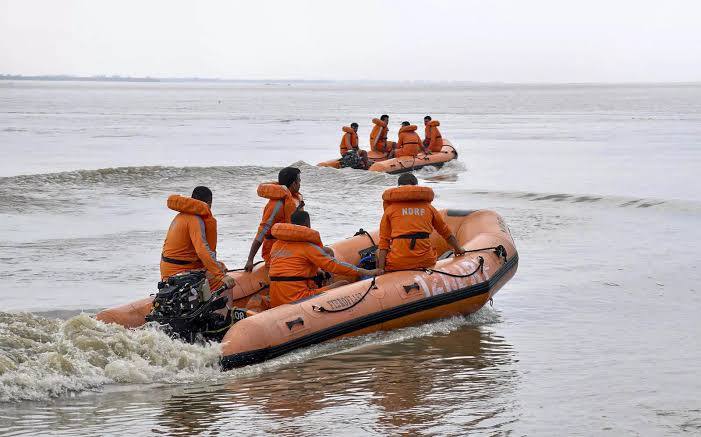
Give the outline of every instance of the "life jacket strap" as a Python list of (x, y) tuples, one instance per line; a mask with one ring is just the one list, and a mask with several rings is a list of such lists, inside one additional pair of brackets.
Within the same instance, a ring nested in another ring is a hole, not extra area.
[(406, 234), (395, 237), (392, 238), (395, 239), (407, 239), (411, 240), (410, 245), (410, 250), (414, 250), (416, 245), (416, 241), (419, 239), (426, 239), (430, 238), (430, 234), (425, 232), (417, 232), (419, 233)]
[(167, 257), (166, 256), (162, 254), (161, 259), (165, 262), (170, 264), (179, 265), (189, 265), (197, 262), (199, 260), (191, 260), (193, 261), (185, 260), (180, 260)]

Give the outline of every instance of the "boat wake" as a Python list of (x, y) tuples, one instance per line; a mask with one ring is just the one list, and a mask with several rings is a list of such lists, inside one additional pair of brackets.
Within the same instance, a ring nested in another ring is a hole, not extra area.
[(161, 331), (152, 327), (135, 330), (130, 330), (114, 324), (104, 324), (84, 313), (66, 320), (52, 319), (25, 313), (0, 313), (0, 402), (10, 402), (24, 400), (42, 400), (98, 388), (106, 384), (123, 383), (181, 383), (209, 379), (219, 374), (219, 345), (192, 345), (173, 340)]
[(223, 374), (219, 367), (220, 344), (192, 345), (172, 339), (155, 327), (147, 326), (137, 329), (127, 329), (115, 324), (103, 324), (84, 312), (67, 320), (54, 319), (27, 313), (0, 313), (0, 402), (39, 401), (62, 396), (71, 396), (83, 391), (97, 391), (109, 384), (174, 384), (193, 383), (260, 374), (315, 358), (349, 352), (371, 346), (402, 342), (414, 338), (448, 334), (464, 327), (498, 323), (498, 314), (490, 308), (484, 308), (471, 316), (446, 319), (419, 326), (332, 341), (303, 349), (258, 365), (245, 367)]

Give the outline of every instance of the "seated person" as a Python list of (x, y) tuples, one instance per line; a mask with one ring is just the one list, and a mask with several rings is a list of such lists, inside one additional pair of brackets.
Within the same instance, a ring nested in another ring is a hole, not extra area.
[(371, 150), (388, 155), (394, 150), (395, 143), (387, 140), (389, 117), (385, 114), (380, 117), (379, 119), (375, 118), (372, 121), (374, 125), (370, 135), (370, 142)]
[(412, 173), (403, 173), (398, 180), (399, 187), (387, 189), (383, 194), (384, 212), (380, 226), (380, 238), (378, 246), (378, 261), (377, 268), (388, 272), (393, 271), (431, 267), (437, 262), (437, 254), (429, 239), (431, 232), (435, 229), (453, 248), (456, 256), (464, 254), (464, 250), (459, 244), (441, 215), (431, 204), (434, 194), (431, 188), (418, 186), (418, 181)]
[(417, 127), (416, 125), (410, 125), (408, 121), (403, 121), (398, 136), (398, 141), (396, 145), (394, 156), (398, 158), (405, 156), (414, 157), (421, 151), (421, 140), (418, 134), (416, 133)]
[(432, 120), (430, 116), (424, 116), (425, 133), (425, 137), (423, 143), (424, 149), (426, 153), (433, 152), (440, 152), (443, 146), (443, 142), (442, 137), (438, 128), (440, 124), (439, 120)]
[(270, 306), (274, 307), (299, 300), (347, 284), (347, 281), (339, 281), (322, 288), (318, 288), (314, 279), (320, 269), (330, 272), (352, 277), (361, 276), (376, 276), (380, 271), (363, 269), (338, 260), (333, 257), (332, 249), (323, 247), (318, 232), (310, 228), (310, 218), (308, 213), (304, 211), (296, 211), (291, 218), (291, 223), (279, 223), (273, 226), (272, 234), (276, 239), (271, 251), (269, 276), (270, 280)]
[(358, 129), (358, 124), (354, 122), (349, 127), (345, 126), (342, 128), (343, 134), (340, 145), (340, 152), (342, 157), (351, 150), (355, 150), (363, 163), (365, 169), (369, 168), (367, 152), (359, 148), (358, 143), (358, 137), (357, 133)]
[(230, 288), (235, 285), (234, 278), (226, 275), (226, 266), (217, 260), (216, 256), (217, 240), (217, 222), (211, 213), (212, 193), (208, 187), (199, 186), (194, 189), (190, 198), (178, 195), (168, 196), (167, 205), (169, 209), (179, 212), (172, 221), (163, 244), (160, 266), (160, 274), (163, 281), (174, 275), (195, 270), (205, 270), (209, 285), (212, 290), (220, 288), (222, 284)]

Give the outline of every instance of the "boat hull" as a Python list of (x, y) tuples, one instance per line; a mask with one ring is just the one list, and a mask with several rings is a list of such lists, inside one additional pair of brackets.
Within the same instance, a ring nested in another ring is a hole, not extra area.
[[(388, 159), (383, 159), (383, 157), (375, 152), (369, 152), (369, 157), (372, 163), (369, 169), (371, 171), (388, 173), (389, 174), (397, 174), (414, 171), (429, 166), (440, 168), (447, 162), (457, 159), (457, 151), (449, 141), (445, 140), (443, 148), (440, 152), (436, 152), (429, 154), (420, 153), (414, 157), (404, 157)], [(340, 163), (338, 159), (334, 159), (318, 163), (317, 166), (325, 167), (340, 168)]]

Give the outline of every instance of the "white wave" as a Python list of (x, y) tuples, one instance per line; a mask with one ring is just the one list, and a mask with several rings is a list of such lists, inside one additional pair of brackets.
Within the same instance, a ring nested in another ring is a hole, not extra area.
[(44, 318), (26, 313), (18, 314), (0, 313), (0, 401), (41, 400), (86, 390), (94, 390), (106, 384), (119, 383), (179, 383), (210, 379), (219, 376), (219, 345), (191, 345), (173, 340), (161, 331), (150, 327), (134, 330), (127, 329), (118, 325), (102, 323), (84, 313), (65, 321)]

